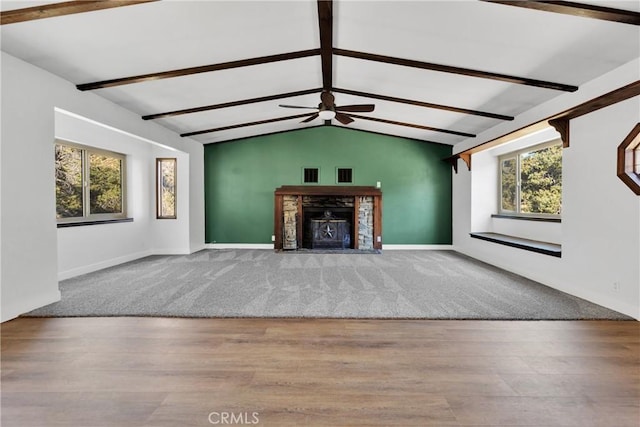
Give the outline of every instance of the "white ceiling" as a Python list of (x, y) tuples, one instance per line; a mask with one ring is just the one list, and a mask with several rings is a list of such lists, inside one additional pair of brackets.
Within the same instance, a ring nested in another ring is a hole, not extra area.
[[(2, 50), (77, 84), (318, 48), (320, 43), (316, 0), (294, 1), (163, 1), (6, 25), (1, 26)], [(333, 47), (579, 86), (640, 56), (640, 30), (637, 26), (475, 1), (352, 1), (334, 0)], [(93, 91), (141, 116), (308, 89), (322, 87), (320, 55), (305, 58), (118, 86)], [(565, 92), (333, 55), (333, 87), (514, 116)], [(154, 120), (173, 131), (183, 133), (276, 118), (310, 111), (277, 107), (280, 103), (315, 107), (319, 101), (318, 93)], [(375, 103), (376, 111), (362, 115), (479, 135), (502, 120), (335, 93), (336, 104)], [(347, 127), (449, 144), (461, 143), (463, 136), (357, 119)], [(304, 125), (297, 119), (198, 135), (193, 138), (205, 144), (322, 124), (320, 118)], [(639, 12), (640, 1), (587, 2)], [(51, 2), (2, 2), (2, 11)]]

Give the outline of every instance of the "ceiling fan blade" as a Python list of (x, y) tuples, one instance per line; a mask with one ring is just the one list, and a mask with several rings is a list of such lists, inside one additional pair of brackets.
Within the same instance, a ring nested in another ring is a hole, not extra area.
[(352, 118), (345, 114), (341, 113), (336, 113), (335, 119), (337, 120), (344, 125), (347, 125), (354, 121)]
[(374, 111), (376, 105), (372, 104), (359, 104), (357, 105), (352, 105), (336, 106), (335, 109), (336, 111), (357, 112), (370, 112)]
[(307, 123), (319, 117), (319, 114), (317, 113), (315, 113), (313, 114), (304, 120), (299, 123)]
[(306, 109), (310, 109), (317, 110), (317, 108), (315, 107), (297, 106), (291, 105), (287, 105), (279, 104), (280, 107), (289, 108)]

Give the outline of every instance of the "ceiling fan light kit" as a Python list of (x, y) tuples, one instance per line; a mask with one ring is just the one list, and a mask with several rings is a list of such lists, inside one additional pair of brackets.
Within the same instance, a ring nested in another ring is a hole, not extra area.
[(324, 110), (319, 111), (319, 117), (323, 120), (331, 120), (336, 117), (336, 112), (331, 110), (326, 109)]

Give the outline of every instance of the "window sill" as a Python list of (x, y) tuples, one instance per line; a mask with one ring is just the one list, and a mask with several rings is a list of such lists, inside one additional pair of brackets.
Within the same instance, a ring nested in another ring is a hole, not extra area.
[(121, 218), (119, 219), (97, 220), (84, 221), (78, 222), (65, 222), (57, 224), (57, 228), (63, 228), (83, 226), (96, 225), (116, 223), (133, 222), (133, 218)]
[(532, 221), (543, 222), (562, 223), (562, 218), (542, 217), (538, 217), (520, 216), (516, 215), (496, 214), (492, 214), (491, 217), (494, 218), (508, 219), (517, 220)]
[(561, 245), (533, 240), (515, 237), (497, 233), (485, 232), (477, 232), (475, 233), (470, 233), (470, 237), (516, 248), (556, 257), (561, 257)]

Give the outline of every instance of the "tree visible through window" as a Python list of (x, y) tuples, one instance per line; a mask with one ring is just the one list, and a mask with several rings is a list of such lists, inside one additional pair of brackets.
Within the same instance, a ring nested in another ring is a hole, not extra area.
[(120, 218), (125, 216), (124, 205), (124, 186), (125, 156), (120, 154), (67, 143), (56, 143), (55, 150), (56, 213), (57, 220), (64, 222)]
[(531, 215), (560, 215), (562, 210), (562, 145), (558, 142), (541, 145), (517, 152), (504, 155), (500, 157), (500, 212), (505, 213)]
[(55, 167), (56, 189), (56, 208), (57, 218), (70, 218), (83, 216), (83, 154), (81, 149), (60, 144), (56, 144), (55, 149)]
[(501, 209), (505, 211), (517, 211), (517, 158), (511, 158), (509, 159), (505, 159), (501, 161), (501, 196), (502, 202)]
[(113, 214), (122, 212), (122, 184), (121, 159), (107, 155), (101, 155), (90, 153), (89, 171), (90, 181), (90, 212), (96, 214)]
[(175, 158), (157, 158), (156, 163), (157, 200), (157, 219), (175, 219), (177, 216), (176, 198), (177, 162)]

